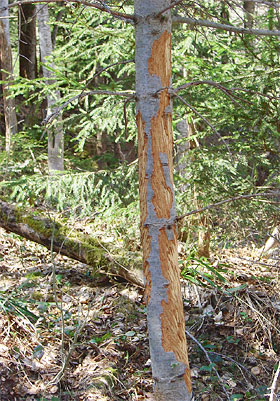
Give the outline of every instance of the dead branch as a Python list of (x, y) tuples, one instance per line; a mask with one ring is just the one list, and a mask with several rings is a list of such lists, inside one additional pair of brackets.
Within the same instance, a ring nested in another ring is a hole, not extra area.
[[(203, 352), (204, 353), (206, 358), (210, 365), (212, 365), (212, 361), (210, 357), (208, 352), (196, 338), (187, 330), (185, 330), (187, 336), (191, 338)], [(219, 381), (228, 401), (231, 399), (223, 383), (223, 381), (215, 366), (212, 367)]]
[(207, 119), (200, 113), (191, 105), (187, 102), (179, 95), (174, 91), (172, 90), (170, 90), (171, 94), (172, 94), (175, 96), (183, 103), (189, 108), (197, 115), (207, 124), (224, 144), (226, 147), (230, 156), (231, 160), (233, 159), (232, 154), (230, 149), (228, 145), (225, 141), (224, 139), (213, 125), (213, 124), (210, 123), (208, 119)]
[(172, 1), (171, 5), (165, 8), (158, 13), (157, 12), (156, 17), (158, 17), (170, 9), (174, 8), (175, 7), (184, 1), (185, 0), (178, 0), (173, 2)]
[[(227, 88), (220, 83), (218, 82), (207, 80), (201, 80), (197, 81), (192, 81), (173, 89), (175, 93), (176, 93), (182, 90), (187, 89), (193, 86), (203, 85), (204, 84), (218, 88), (235, 102), (237, 101), (233, 98), (235, 97), (232, 93), (232, 92), (237, 91), (250, 92), (248, 93), (256, 94), (263, 97), (267, 98), (270, 100), (274, 99), (279, 101), (280, 97), (280, 96), (275, 96), (264, 94), (260, 92), (240, 87)], [(247, 102), (246, 100), (243, 101)]]
[[(94, 8), (99, 10), (110, 14), (115, 17), (126, 21), (127, 22), (134, 23), (135, 18), (134, 15), (127, 14), (114, 11), (109, 7), (106, 5), (102, 4), (94, 3), (84, 0), (67, 0), (66, 3), (74, 3), (83, 5), (87, 7)], [(16, 6), (22, 6), (23, 4), (50, 3), (65, 3), (65, 0), (26, 0), (22, 1), (17, 1), (10, 4), (9, 4), (7, 8), (10, 8)], [(5, 10), (5, 8), (1, 8), (1, 10)]]
[(270, 396), (269, 401), (276, 401), (278, 399), (277, 394), (277, 388), (279, 387), (279, 383), (280, 367), (280, 361), (278, 364), (277, 372), (276, 370), (273, 380), (273, 382), (271, 388)]
[(211, 204), (199, 209), (193, 210), (183, 215), (177, 217), (176, 220), (178, 221), (182, 219), (191, 215), (201, 213), (207, 210), (213, 209), (225, 204), (228, 203), (238, 200), (247, 199), (258, 197), (269, 197), (278, 196), (280, 195), (280, 191), (272, 191), (274, 192), (264, 193), (259, 193), (243, 195), (238, 196), (223, 200), (216, 203)]
[(187, 24), (191, 26), (202, 26), (211, 28), (224, 30), (230, 32), (260, 36), (280, 36), (280, 30), (273, 30), (255, 29), (251, 29), (224, 24), (213, 22), (213, 21), (197, 19), (181, 16), (174, 16), (172, 19), (173, 24)]

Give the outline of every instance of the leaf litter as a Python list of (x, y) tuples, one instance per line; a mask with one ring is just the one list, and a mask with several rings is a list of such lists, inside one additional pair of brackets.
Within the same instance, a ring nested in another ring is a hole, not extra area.
[[(54, 292), (52, 274), (53, 269), (50, 252), (41, 246), (0, 230), (0, 401), (29, 400), (124, 401), (152, 400), (152, 379), (145, 313), (141, 289), (102, 276), (94, 277), (88, 266), (59, 255), (55, 256), (56, 296)], [(279, 264), (277, 258), (257, 260), (248, 248), (221, 251), (212, 257), (211, 262), (188, 258), (186, 266), (188, 273), (196, 271), (200, 282), (194, 283), (182, 278), (182, 290), (185, 314), (192, 380), (197, 400), (227, 400), (225, 389), (231, 400), (253, 400), (260, 401), (268, 399), (280, 351), (279, 321), (280, 303)], [(180, 257), (182, 261), (187, 259), (182, 251)]]

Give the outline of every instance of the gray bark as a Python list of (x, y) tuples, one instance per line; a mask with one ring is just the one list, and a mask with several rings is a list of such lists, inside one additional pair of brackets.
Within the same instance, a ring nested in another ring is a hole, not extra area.
[[(37, 16), (40, 48), (43, 74), (47, 84), (54, 84), (55, 79), (53, 71), (55, 66), (51, 60), (52, 48), (52, 44), (50, 27), (48, 23), (49, 21), (48, 5), (36, 5), (37, 12)], [(57, 171), (64, 171), (64, 138), (61, 114), (59, 112), (55, 121), (48, 129), (48, 162), (49, 170), (51, 174)], [(55, 105), (60, 98), (60, 91), (55, 91), (47, 96), (47, 117), (51, 114), (59, 110)]]
[[(2, 80), (6, 82), (3, 85), (4, 114), (5, 120), (6, 149), (6, 151), (9, 152), (11, 147), (12, 136), (17, 132), (17, 121), (15, 105), (15, 98), (9, 98), (9, 87), (13, 79), (13, 72), (12, 57), (10, 41), (9, 21), (9, 17), (8, 8), (4, 9), (4, 8), (0, 10), (0, 62), (2, 70), (1, 73)], [(2, 0), (2, 6), (7, 8), (8, 4), (8, 0)]]
[(150, 351), (153, 376), (155, 383), (155, 391), (154, 396), (156, 401), (191, 401), (192, 393), (186, 343), (184, 319), (180, 286), (177, 248), (176, 213), (173, 182), (172, 147), (172, 105), (168, 88), (171, 84), (171, 19), (169, 10), (159, 17), (155, 15), (171, 4), (170, 0), (135, 0), (136, 32), (136, 51), (135, 55), (136, 69), (136, 87), (139, 165), (139, 181), (141, 220), (141, 235), (143, 251), (143, 261), (146, 284), (145, 294), (146, 298)]

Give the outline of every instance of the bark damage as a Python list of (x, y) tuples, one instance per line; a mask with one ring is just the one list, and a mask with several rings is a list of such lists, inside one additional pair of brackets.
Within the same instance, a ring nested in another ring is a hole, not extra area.
[[(162, 346), (166, 352), (174, 352), (177, 360), (188, 366), (188, 357), (184, 325), (180, 324), (181, 319), (183, 315), (183, 309), (179, 307), (182, 304), (178, 264), (176, 224), (173, 220), (168, 222), (171, 216), (173, 203), (175, 203), (173, 187), (173, 173), (172, 150), (173, 146), (172, 123), (172, 109), (171, 100), (168, 89), (171, 82), (171, 68), (167, 67), (171, 65), (171, 34), (165, 30), (160, 38), (153, 43), (152, 54), (149, 60), (149, 73), (159, 77), (163, 89), (160, 94), (160, 107), (156, 117), (152, 118), (151, 126), (152, 138), (152, 153), (154, 166), (153, 173), (151, 177), (151, 185), (153, 189), (153, 204), (158, 219), (165, 219), (166, 223), (165, 227), (160, 229), (160, 233), (158, 238), (161, 269), (163, 276), (168, 282), (166, 286), (167, 294), (167, 301), (162, 300), (161, 304), (163, 311), (161, 315), (162, 329)], [(184, 380), (190, 393), (192, 389), (190, 379), (189, 371), (187, 366), (184, 376)], [(160, 135), (156, 134), (161, 131), (164, 132)]]
[[(191, 399), (192, 388), (190, 378), (185, 331), (185, 326), (180, 284), (180, 274), (178, 264), (176, 220), (176, 210), (173, 181), (173, 165), (172, 102), (169, 92), (171, 84), (171, 31), (170, 16), (161, 20), (153, 18), (152, 5), (148, 0), (138, 0), (136, 9), (142, 13), (137, 22), (136, 29), (136, 82), (139, 165), (139, 184), (141, 215), (141, 235), (143, 251), (143, 263), (146, 282), (145, 294), (146, 298), (150, 348), (156, 400), (166, 400), (187, 401)], [(156, 6), (163, 8), (169, 1), (157, 0)]]

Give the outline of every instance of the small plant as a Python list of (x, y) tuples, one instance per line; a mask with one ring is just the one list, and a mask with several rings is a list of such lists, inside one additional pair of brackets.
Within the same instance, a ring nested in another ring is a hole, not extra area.
[(220, 290), (222, 284), (224, 285), (227, 281), (225, 277), (219, 272), (224, 270), (217, 267), (213, 267), (207, 259), (203, 257), (199, 259), (191, 256), (180, 264), (183, 264), (183, 268), (181, 272), (182, 277), (191, 282), (195, 284), (205, 286), (209, 285), (214, 288), (219, 288)]
[(39, 318), (39, 317), (32, 312), (28, 310), (28, 309), (25, 305), (26, 301), (24, 301), (18, 298), (9, 296), (0, 295), (0, 310), (7, 314), (7, 313), (11, 313), (16, 315), (25, 317), (27, 319), (32, 323), (36, 323)]

